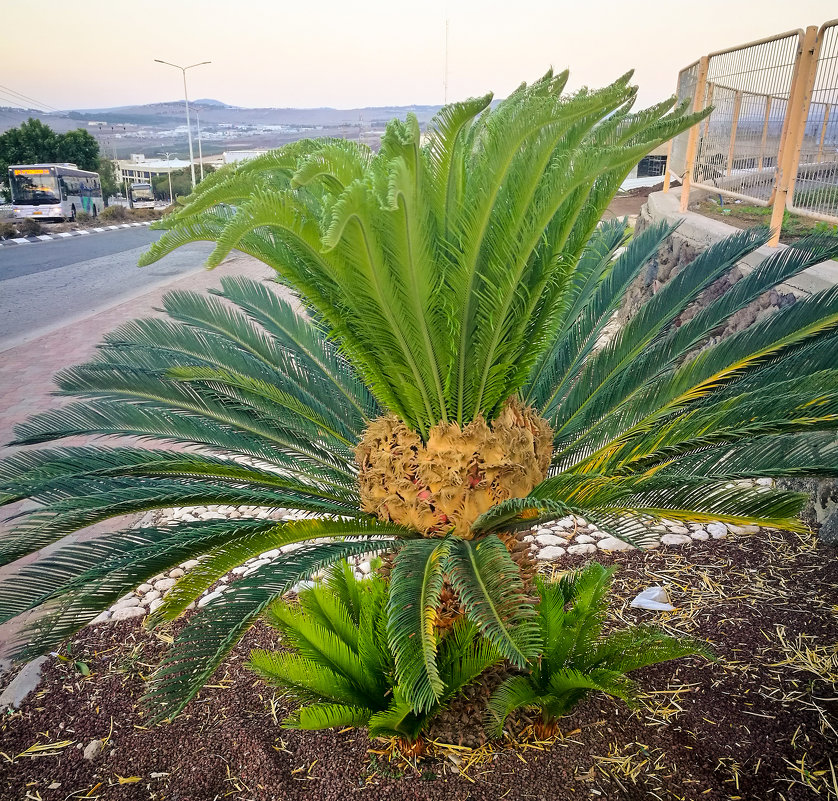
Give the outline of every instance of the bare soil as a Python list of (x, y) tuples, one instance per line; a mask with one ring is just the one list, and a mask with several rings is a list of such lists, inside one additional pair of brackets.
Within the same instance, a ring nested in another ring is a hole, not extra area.
[[(253, 627), (202, 692), (174, 722), (152, 728), (140, 702), (144, 680), (169, 642), (172, 632), (149, 634), (133, 621), (83, 630), (57, 657), (46, 663), (43, 684), (20, 708), (0, 719), (0, 785), (3, 799), (143, 799), (180, 801), (329, 799), (460, 800), (680, 799), (684, 801), (785, 801), (838, 798), (838, 701), (838, 572), (834, 550), (810, 537), (767, 531), (754, 536), (699, 543), (685, 549), (623, 552), (601, 558), (619, 564), (611, 623), (654, 622), (673, 633), (689, 634), (709, 641), (720, 659), (713, 664), (693, 657), (635, 673), (647, 693), (636, 711), (603, 696), (593, 695), (562, 721), (560, 735), (550, 741), (536, 741), (523, 715), (506, 741), (471, 749), (455, 739), (474, 741), (476, 716), (469, 703), (454, 704), (436, 727), (427, 758), (415, 763), (396, 756), (385, 741), (370, 742), (363, 730), (295, 732), (278, 725), (291, 707), (281, 695), (258, 680), (244, 665), (250, 648), (276, 645), (275, 632), (260, 624)], [(677, 610), (661, 613), (630, 609), (627, 602), (640, 590), (655, 583), (667, 586)], [(102, 754), (91, 762), (82, 751), (94, 739), (106, 740)]]

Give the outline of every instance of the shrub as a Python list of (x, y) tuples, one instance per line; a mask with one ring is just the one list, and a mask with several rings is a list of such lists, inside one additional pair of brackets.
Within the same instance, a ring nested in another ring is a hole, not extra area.
[(32, 218), (25, 218), (17, 225), (18, 231), (20, 236), (35, 236), (42, 233), (43, 229), (39, 221)]
[(120, 205), (112, 205), (104, 208), (98, 218), (103, 222), (124, 222), (129, 219), (128, 209)]
[(615, 569), (594, 563), (556, 582), (536, 581), (539, 596), (538, 617), (543, 643), (543, 651), (530, 673), (509, 678), (495, 692), (489, 702), (487, 729), (490, 734), (499, 736), (505, 721), (513, 711), (522, 707), (539, 712), (541, 716), (535, 725), (536, 735), (544, 738), (555, 733), (559, 717), (566, 714), (592, 691), (605, 692), (634, 705), (637, 687), (625, 674), (643, 667), (689, 655), (711, 656), (706, 646), (689, 638), (675, 638), (648, 626), (637, 626), (602, 635), (607, 607), (607, 596)]
[(83, 223), (81, 222), (86, 222), (92, 219), (91, 215), (85, 211), (76, 211), (76, 222)]
[(0, 239), (9, 239), (17, 236), (17, 230), (13, 224), (4, 221), (0, 221)]

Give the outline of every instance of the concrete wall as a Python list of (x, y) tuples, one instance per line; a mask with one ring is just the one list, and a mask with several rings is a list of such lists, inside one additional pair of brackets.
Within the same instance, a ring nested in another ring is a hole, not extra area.
[[(618, 315), (621, 323), (630, 319), (645, 302), (703, 250), (737, 231), (733, 226), (692, 212), (680, 213), (680, 188), (667, 193), (659, 192), (650, 195), (637, 220), (636, 231), (640, 231), (655, 221), (680, 222), (680, 226), (630, 288)], [(730, 334), (745, 329), (757, 320), (814, 293), (838, 284), (838, 261), (828, 261), (815, 266), (764, 294), (747, 307), (739, 311), (714, 333), (705, 347), (711, 346)], [(809, 492), (811, 500), (804, 514), (807, 523), (819, 527), (822, 540), (838, 545), (838, 478), (819, 480), (797, 480), (780, 482), (781, 486)], [(674, 324), (681, 325), (747, 274), (765, 258), (777, 251), (773, 248), (763, 247), (746, 257), (724, 276), (705, 290), (695, 303), (688, 307)]]

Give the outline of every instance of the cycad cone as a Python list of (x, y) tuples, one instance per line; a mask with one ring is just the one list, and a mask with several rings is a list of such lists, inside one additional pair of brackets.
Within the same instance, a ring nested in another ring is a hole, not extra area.
[(378, 418), (369, 425), (357, 449), (362, 509), (383, 519), (408, 527), (430, 537), (451, 533), (464, 538), (471, 538), (470, 528), (475, 519), (496, 504), (507, 499), (526, 496), (546, 475), (552, 453), (552, 431), (547, 421), (510, 398), (498, 417), (489, 423), (481, 416), (462, 428), (455, 423), (440, 423), (430, 429), (427, 444), (394, 415)]

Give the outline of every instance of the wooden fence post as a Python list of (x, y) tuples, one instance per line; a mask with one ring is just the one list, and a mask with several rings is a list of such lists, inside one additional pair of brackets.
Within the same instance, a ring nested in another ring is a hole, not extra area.
[[(682, 185), (680, 203), (680, 212), (686, 212), (689, 204), (690, 186), (692, 181), (694, 169), (694, 163), (697, 151), (700, 124), (698, 123), (690, 128), (686, 149), (685, 162), (685, 170)], [(700, 58), (693, 103), (693, 111), (700, 111), (704, 106), (704, 102), (709, 64), (709, 56), (704, 56)]]
[(782, 142), (778, 155), (778, 169), (771, 221), (770, 226), (775, 231), (768, 243), (769, 247), (776, 247), (779, 243), (781, 225), (786, 208), (791, 205), (812, 91), (815, 78), (820, 42), (817, 37), (818, 28), (811, 26), (806, 29), (794, 71), (787, 109), (787, 132)]

